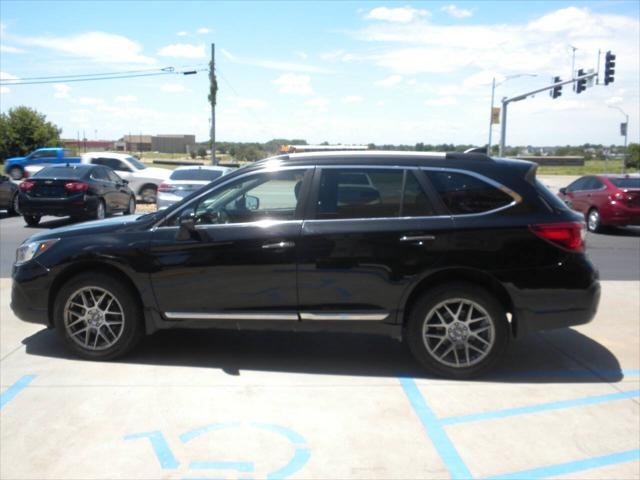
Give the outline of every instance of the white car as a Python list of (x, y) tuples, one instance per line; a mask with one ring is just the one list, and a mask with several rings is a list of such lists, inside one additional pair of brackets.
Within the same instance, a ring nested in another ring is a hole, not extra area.
[(123, 179), (128, 181), (130, 187), (136, 194), (139, 199), (142, 203), (156, 203), (158, 187), (171, 175), (171, 170), (167, 169), (147, 166), (134, 157), (127, 154), (111, 152), (90, 152), (81, 155), (81, 163), (85, 163), (103, 165), (111, 168)]
[(175, 168), (169, 179), (159, 186), (157, 200), (157, 209), (161, 210), (179, 201), (196, 190), (216, 179), (233, 171), (233, 169), (228, 167), (214, 166), (187, 166)]

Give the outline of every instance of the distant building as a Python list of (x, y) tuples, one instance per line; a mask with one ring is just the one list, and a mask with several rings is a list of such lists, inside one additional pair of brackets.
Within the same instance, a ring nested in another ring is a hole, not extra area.
[(166, 134), (168, 135), (158, 135), (154, 136), (148, 135), (126, 135), (113, 144), (116, 150), (141, 152), (150, 151), (165, 153), (181, 153), (188, 154), (196, 149), (195, 135)]
[(87, 151), (104, 151), (113, 149), (115, 142), (111, 140), (88, 140), (66, 139), (61, 139), (64, 147), (78, 152)]
[(183, 153), (187, 154), (192, 151), (195, 151), (196, 147), (195, 135), (157, 135), (152, 137), (151, 138), (151, 150), (154, 151), (166, 153)]

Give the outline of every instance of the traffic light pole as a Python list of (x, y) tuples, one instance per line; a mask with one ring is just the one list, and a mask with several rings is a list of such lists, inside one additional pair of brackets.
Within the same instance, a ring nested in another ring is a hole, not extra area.
[(597, 72), (592, 72), (573, 78), (569, 80), (555, 83), (523, 94), (508, 98), (504, 97), (502, 100), (501, 125), (501, 137), (499, 147), (499, 155), (503, 157), (506, 141), (507, 111), (507, 107), (509, 103), (520, 101), (538, 93), (550, 90), (558, 87), (576, 82), (580, 80), (587, 80), (598, 76)]

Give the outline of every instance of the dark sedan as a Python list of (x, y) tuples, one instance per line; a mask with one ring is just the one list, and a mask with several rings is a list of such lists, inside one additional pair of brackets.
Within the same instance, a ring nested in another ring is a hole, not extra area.
[(135, 195), (124, 180), (109, 168), (97, 165), (67, 164), (46, 167), (27, 180), (20, 183), (19, 208), (27, 224), (31, 226), (38, 224), (43, 215), (69, 216), (73, 219), (102, 219), (113, 213), (120, 212), (131, 215), (135, 210)]
[(19, 214), (18, 205), (18, 188), (17, 184), (12, 182), (9, 177), (0, 174), (0, 209), (5, 209), (9, 215)]

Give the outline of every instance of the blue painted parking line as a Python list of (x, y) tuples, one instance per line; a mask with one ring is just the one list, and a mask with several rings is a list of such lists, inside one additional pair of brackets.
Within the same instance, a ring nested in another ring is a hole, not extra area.
[(194, 469), (210, 469), (235, 470), (243, 472), (250, 472), (254, 471), (254, 464), (251, 462), (223, 461), (194, 461), (189, 464), (189, 468)]
[(495, 419), (542, 412), (552, 410), (564, 409), (613, 401), (638, 397), (640, 396), (640, 390), (634, 390), (632, 391), (622, 392), (610, 394), (585, 397), (576, 399), (552, 402), (528, 406), (512, 408), (467, 415), (448, 417), (440, 419), (441, 425), (450, 425)]
[(490, 480), (504, 480), (541, 479), (553, 476), (564, 475), (595, 468), (633, 461), (640, 461), (640, 449), (634, 449), (628, 451), (569, 462), (548, 466), (490, 477)]
[(5, 390), (0, 396), (0, 411), (23, 390), (36, 378), (36, 375), (25, 375), (19, 379), (12, 385)]
[(129, 440), (143, 438), (148, 438), (150, 441), (157, 459), (162, 469), (174, 469), (179, 467), (180, 463), (173, 454), (162, 432), (158, 431), (151, 431), (153, 432), (138, 433), (125, 436), (124, 439)]
[(409, 378), (399, 378), (401, 385), (411, 405), (422, 424), (429, 438), (430, 438), (443, 461), (451, 476), (456, 479), (468, 479), (472, 478), (471, 474), (455, 447), (447, 435), (441, 423), (429, 407), (419, 390), (414, 380)]

